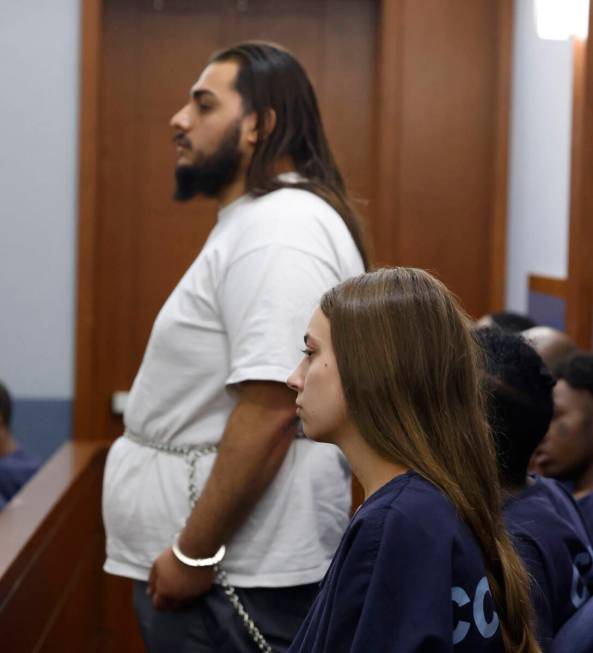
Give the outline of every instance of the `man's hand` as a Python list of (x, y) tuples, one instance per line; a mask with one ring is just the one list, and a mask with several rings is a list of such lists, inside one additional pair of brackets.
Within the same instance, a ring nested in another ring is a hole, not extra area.
[(157, 609), (175, 609), (192, 599), (205, 593), (211, 588), (214, 578), (213, 568), (190, 568), (179, 561), (174, 555), (171, 548), (167, 548), (155, 561), (151, 569), (148, 584), (148, 592), (152, 598), (153, 606)]
[[(296, 431), (294, 393), (286, 385), (276, 382), (244, 382), (238, 386), (239, 399), (228, 420), (211, 473), (178, 539), (179, 546), (186, 555), (195, 558), (210, 557), (223, 543), (227, 544), (275, 477), (293, 440)], [(209, 568), (190, 568), (176, 559), (171, 549), (167, 549), (156, 559), (151, 570), (148, 587), (155, 609), (174, 609), (207, 592), (213, 583), (213, 571)]]

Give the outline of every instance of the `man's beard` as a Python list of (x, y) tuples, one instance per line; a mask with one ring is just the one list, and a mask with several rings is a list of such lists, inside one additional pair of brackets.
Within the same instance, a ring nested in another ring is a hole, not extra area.
[(200, 194), (210, 198), (219, 197), (222, 191), (234, 181), (238, 173), (242, 159), (242, 155), (239, 149), (240, 133), (240, 121), (236, 121), (227, 129), (217, 150), (212, 154), (190, 164), (177, 165), (175, 170), (176, 186), (174, 198), (179, 201), (187, 201)]

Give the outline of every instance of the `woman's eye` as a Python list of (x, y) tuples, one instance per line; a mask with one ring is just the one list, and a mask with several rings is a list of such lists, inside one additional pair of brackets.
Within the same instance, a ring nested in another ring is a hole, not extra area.
[(306, 348), (302, 350), (301, 350), (304, 355), (309, 357), (310, 356), (311, 356), (313, 352), (311, 349)]

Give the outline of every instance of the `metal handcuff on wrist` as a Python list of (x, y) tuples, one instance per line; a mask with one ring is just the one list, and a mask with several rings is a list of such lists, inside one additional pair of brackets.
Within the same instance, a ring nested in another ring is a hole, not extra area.
[(225, 572), (220, 568), (219, 564), (225, 556), (226, 548), (223, 544), (213, 556), (204, 558), (192, 558), (184, 554), (180, 549), (178, 545), (179, 533), (171, 547), (174, 556), (183, 564), (192, 568), (200, 568), (213, 567), (216, 578), (222, 587), (225, 594), (234, 608), (241, 618), (251, 638), (261, 651), (268, 653), (273, 653), (271, 648), (243, 606), (234, 588), (229, 582)]
[(221, 562), (225, 555), (226, 551), (225, 545), (222, 545), (213, 556), (205, 558), (192, 558), (184, 554), (180, 549), (178, 543), (179, 533), (171, 547), (171, 548), (174, 555), (181, 563), (187, 566), (195, 568), (212, 567)]

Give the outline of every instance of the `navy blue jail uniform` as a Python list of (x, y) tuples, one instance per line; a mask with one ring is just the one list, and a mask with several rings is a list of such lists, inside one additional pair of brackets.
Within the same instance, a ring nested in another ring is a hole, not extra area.
[(534, 606), (538, 639), (544, 652), (549, 650), (554, 636), (565, 621), (581, 607), (593, 591), (593, 553), (587, 529), (573, 499), (561, 485), (554, 480), (531, 476), (528, 488), (507, 500), (503, 513), (506, 525), (511, 535), (516, 548), (530, 574), (532, 602)]
[(502, 653), (501, 630), (489, 588), (482, 556), (476, 540), (451, 503), (435, 486), (414, 472), (409, 472), (393, 479), (367, 499), (353, 518), (343, 537), (314, 604), (290, 648), (289, 653), (421, 653)]

